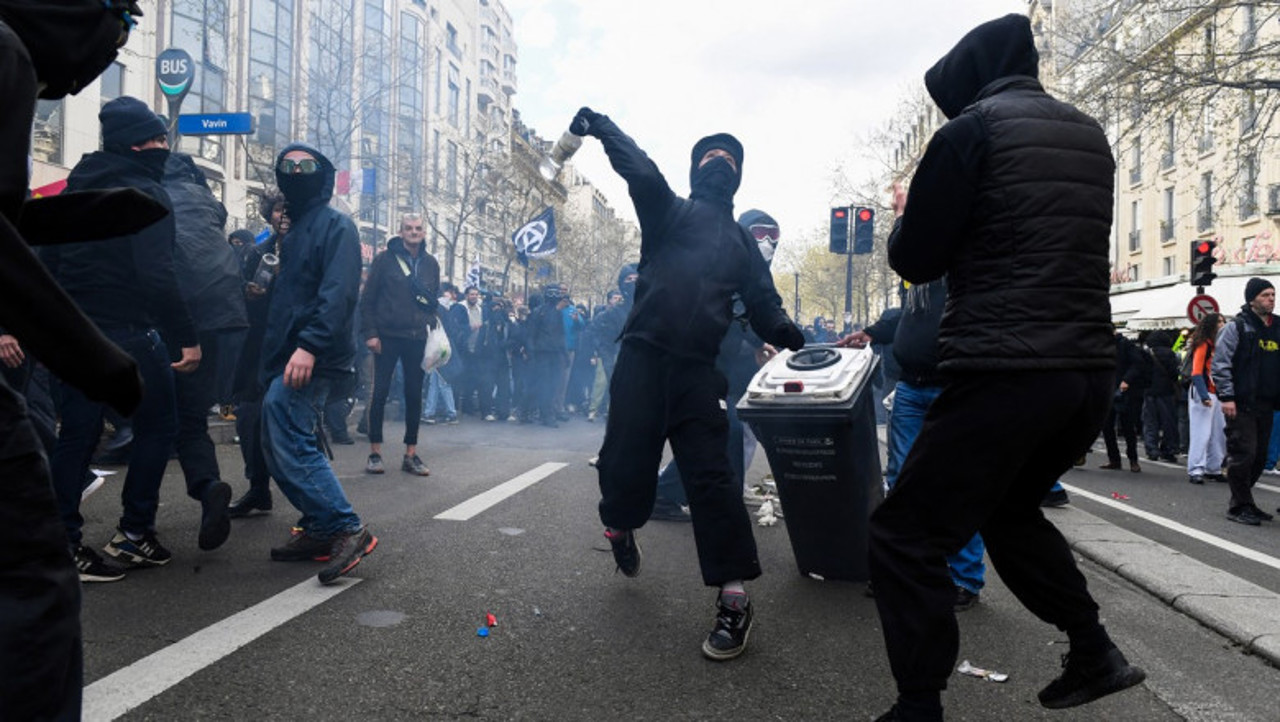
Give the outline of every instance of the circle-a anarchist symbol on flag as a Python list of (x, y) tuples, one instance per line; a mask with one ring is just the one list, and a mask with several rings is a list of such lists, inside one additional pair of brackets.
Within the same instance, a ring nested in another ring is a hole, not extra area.
[(540, 253), (548, 234), (548, 227), (546, 221), (536, 220), (523, 226), (518, 233), (516, 244), (523, 254), (532, 257), (537, 257)]

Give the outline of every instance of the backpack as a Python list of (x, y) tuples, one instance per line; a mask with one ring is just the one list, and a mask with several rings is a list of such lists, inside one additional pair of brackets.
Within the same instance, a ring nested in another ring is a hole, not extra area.
[(1190, 387), (1191, 383), (1194, 357), (1194, 352), (1189, 349), (1184, 351), (1182, 359), (1179, 366), (1177, 378), (1178, 383), (1184, 390)]

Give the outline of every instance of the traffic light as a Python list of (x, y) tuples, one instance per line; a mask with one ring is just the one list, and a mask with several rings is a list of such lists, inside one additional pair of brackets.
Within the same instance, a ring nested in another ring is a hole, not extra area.
[(869, 254), (873, 252), (874, 238), (874, 211), (869, 208), (862, 207), (854, 209), (853, 232), (854, 245), (853, 254)]
[(1217, 260), (1213, 254), (1216, 247), (1216, 242), (1211, 240), (1192, 241), (1191, 252), (1191, 264), (1190, 281), (1191, 285), (1199, 287), (1210, 285), (1216, 276), (1212, 269)]
[(849, 221), (850, 208), (846, 207), (831, 208), (829, 249), (831, 253), (844, 254), (848, 253)]

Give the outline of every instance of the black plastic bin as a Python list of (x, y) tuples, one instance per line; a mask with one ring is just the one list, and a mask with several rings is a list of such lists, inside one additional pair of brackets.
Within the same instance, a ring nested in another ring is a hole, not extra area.
[(760, 369), (737, 406), (739, 416), (748, 423), (767, 456), (778, 490), (785, 523), (801, 575), (832, 580), (863, 581), (868, 579), (868, 517), (882, 495), (881, 465), (870, 380), (879, 362), (873, 351), (816, 346), (792, 354), (784, 351)]

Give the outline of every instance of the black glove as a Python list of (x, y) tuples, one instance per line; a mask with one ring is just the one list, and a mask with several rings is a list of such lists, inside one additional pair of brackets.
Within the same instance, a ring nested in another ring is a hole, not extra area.
[(602, 116), (589, 108), (584, 106), (578, 112), (571, 123), (569, 130), (574, 134), (580, 136), (585, 136), (590, 134), (592, 128)]
[(805, 338), (802, 332), (795, 324), (788, 321), (781, 323), (775, 327), (772, 333), (772, 344), (784, 347), (794, 352), (799, 350), (805, 346)]

